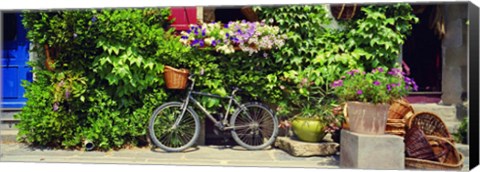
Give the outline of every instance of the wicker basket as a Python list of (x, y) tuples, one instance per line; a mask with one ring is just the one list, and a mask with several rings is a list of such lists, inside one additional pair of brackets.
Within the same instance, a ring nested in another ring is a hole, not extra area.
[(345, 120), (343, 124), (342, 123), (342, 128), (348, 130), (349, 130), (348, 119), (347, 107), (347, 103), (345, 103), (345, 105), (343, 107), (343, 113)]
[(188, 81), (189, 70), (185, 69), (177, 69), (170, 66), (164, 66), (164, 76), (166, 84), (166, 87), (169, 89), (185, 89), (186, 87), (187, 79)]
[(438, 159), (435, 154), (429, 142), (421, 129), (415, 126), (413, 126), (406, 132), (405, 136), (405, 140), (406, 156), (409, 157), (413, 158), (429, 160), (434, 161), (438, 161)]
[(356, 4), (340, 4), (338, 5), (331, 5), (331, 10), (332, 16), (336, 18), (337, 19), (341, 19), (345, 20), (352, 19), (357, 12), (360, 11), (360, 6)]
[(385, 132), (387, 134), (391, 134), (401, 136), (403, 137), (405, 134), (406, 133), (405, 128), (405, 120), (403, 119), (387, 119), (386, 127)]
[(407, 168), (425, 169), (434, 170), (460, 170), (463, 166), (464, 162), (464, 158), (462, 154), (456, 150), (454, 145), (447, 139), (441, 137), (433, 136), (428, 136), (426, 137), (439, 160), (440, 161), (432, 161), (428, 160), (409, 157), (405, 158), (405, 164)]
[(254, 10), (249, 6), (245, 6), (247, 7), (242, 7), (241, 10), (242, 14), (250, 21), (252, 22), (259, 21), (259, 19), (257, 15)]
[(395, 119), (400, 119), (404, 118), (407, 113), (410, 112), (414, 112), (413, 108), (410, 104), (406, 99), (398, 99), (400, 100), (396, 100), (392, 103), (391, 104), (388, 115), (388, 118)]
[(462, 169), (464, 161), (464, 158), (462, 154), (460, 152), (459, 154), (459, 159), (460, 159), (458, 163), (454, 164), (441, 163), (439, 162), (426, 160), (414, 158), (405, 158), (405, 164), (406, 168), (422, 169), (437, 170), (458, 170)]
[(449, 132), (445, 124), (438, 116), (433, 113), (429, 112), (420, 112), (415, 114), (414, 114), (408, 122), (408, 123), (407, 127), (410, 128), (415, 125), (421, 129), (425, 135), (442, 137), (447, 139), (451, 142), (454, 143), (454, 141)]

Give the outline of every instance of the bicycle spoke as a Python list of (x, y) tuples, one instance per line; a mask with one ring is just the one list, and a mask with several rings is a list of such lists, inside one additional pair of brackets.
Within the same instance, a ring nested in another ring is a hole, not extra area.
[[(181, 151), (189, 146), (194, 143), (193, 140), (197, 135), (199, 130), (198, 125), (198, 118), (191, 112), (193, 111), (187, 109), (183, 115), (181, 115), (182, 111), (181, 107), (184, 105), (180, 103), (172, 102), (162, 108), (156, 112), (155, 117), (151, 119), (149, 129), (151, 133), (152, 139), (156, 145), (167, 151)], [(174, 127), (173, 126), (178, 120), (178, 124)]]
[(237, 125), (232, 129), (238, 130), (245, 129), (243, 128), (247, 128), (250, 126), (248, 125)]

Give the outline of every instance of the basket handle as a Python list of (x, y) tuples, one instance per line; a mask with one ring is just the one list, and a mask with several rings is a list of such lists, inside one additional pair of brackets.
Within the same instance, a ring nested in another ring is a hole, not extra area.
[[(444, 156), (451, 151), (451, 147), (453, 147), (453, 145), (449, 140), (442, 137), (435, 136), (431, 135), (426, 135), (427, 140), (432, 140), (438, 143), (439, 146), (443, 148), (443, 151), (440, 153), (435, 155), (435, 158), (439, 160), (440, 162), (440, 157)], [(451, 146), (446, 146), (449, 145)]]

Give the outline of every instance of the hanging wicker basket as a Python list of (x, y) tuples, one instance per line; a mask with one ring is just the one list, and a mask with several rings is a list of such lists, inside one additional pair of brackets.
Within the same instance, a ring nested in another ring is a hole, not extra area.
[(48, 44), (44, 44), (45, 55), (46, 57), (45, 63), (46, 69), (50, 71), (54, 71), (54, 64), (55, 62), (53, 57), (56, 56), (56, 53), (54, 48), (53, 47), (49, 47), (49, 45)]
[(242, 14), (250, 21), (252, 22), (259, 21), (258, 15), (256, 13), (252, 8), (253, 7), (247, 6), (246, 7), (242, 7), (241, 10)]
[(188, 81), (189, 70), (185, 69), (177, 69), (170, 66), (164, 66), (164, 76), (166, 84), (166, 87), (169, 89), (185, 89), (186, 87), (187, 79)]
[(342, 20), (348, 20), (353, 18), (358, 11), (360, 11), (360, 7), (356, 4), (340, 4), (336, 5), (331, 5), (331, 11), (332, 15), (335, 19)]

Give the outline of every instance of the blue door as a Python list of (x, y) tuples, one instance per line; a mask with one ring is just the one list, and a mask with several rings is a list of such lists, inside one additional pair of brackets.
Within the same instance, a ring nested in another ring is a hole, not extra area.
[(29, 59), (29, 42), (26, 38), (26, 31), (21, 22), (21, 17), (19, 13), (3, 13), (2, 20), (3, 33), (2, 44), (2, 56), (1, 60), (2, 66), (2, 108), (22, 108), (25, 104), (26, 100), (23, 96), (25, 91), (21, 85), (22, 80), (32, 81), (32, 77), (31, 68), (26, 64)]

